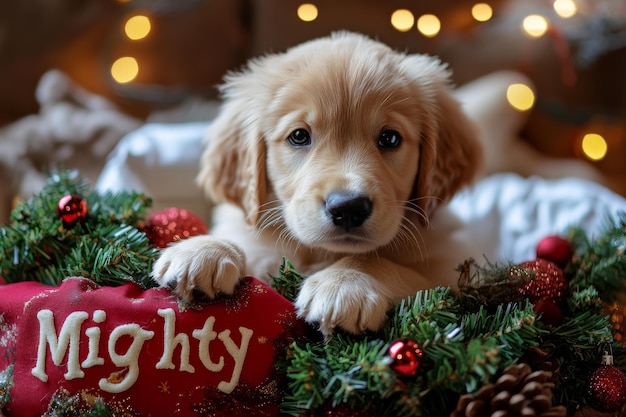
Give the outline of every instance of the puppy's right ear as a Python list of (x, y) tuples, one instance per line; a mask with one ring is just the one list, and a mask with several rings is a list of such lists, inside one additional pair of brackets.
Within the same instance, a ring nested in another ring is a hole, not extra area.
[(254, 225), (259, 215), (259, 208), (265, 203), (267, 190), (266, 183), (265, 146), (258, 119), (261, 114), (252, 108), (253, 94), (245, 94), (245, 79), (249, 74), (230, 75), (222, 89), (225, 100), (220, 112), (207, 131), (204, 139), (206, 147), (201, 159), (200, 171), (196, 179), (197, 184), (202, 187), (209, 198), (216, 203), (223, 202), (233, 203), (243, 209), (248, 225)]

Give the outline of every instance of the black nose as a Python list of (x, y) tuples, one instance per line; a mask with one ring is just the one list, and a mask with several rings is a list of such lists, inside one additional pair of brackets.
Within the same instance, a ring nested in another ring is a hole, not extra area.
[(370, 198), (362, 194), (341, 190), (330, 193), (327, 197), (325, 203), (326, 212), (330, 215), (334, 224), (343, 227), (347, 231), (362, 225), (371, 214), (372, 210), (372, 202)]

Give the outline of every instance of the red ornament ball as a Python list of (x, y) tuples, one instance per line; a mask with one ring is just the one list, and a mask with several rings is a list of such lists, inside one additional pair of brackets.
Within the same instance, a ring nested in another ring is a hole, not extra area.
[(544, 238), (539, 242), (536, 248), (536, 252), (537, 258), (545, 259), (554, 263), (563, 269), (571, 259), (573, 255), (573, 250), (569, 241), (562, 237), (557, 235), (552, 235)]
[(537, 260), (524, 262), (510, 269), (510, 277), (514, 280), (518, 280), (531, 274), (534, 275), (518, 289), (521, 294), (533, 302), (544, 299), (548, 299), (558, 303), (563, 297), (568, 287), (568, 283), (561, 268), (552, 262), (544, 259), (535, 259)]
[(621, 409), (626, 403), (626, 377), (620, 369), (612, 365), (602, 365), (592, 373), (587, 386), (587, 400), (589, 405), (596, 410), (605, 413), (614, 413)]
[(75, 195), (65, 195), (58, 201), (57, 208), (57, 215), (60, 217), (64, 227), (69, 228), (73, 228), (78, 223), (83, 221), (87, 217), (88, 211), (88, 206), (86, 201), (81, 196)]
[(411, 377), (417, 374), (423, 354), (423, 351), (417, 342), (409, 339), (401, 339), (392, 343), (388, 349), (388, 353), (392, 360), (391, 368), (403, 377)]
[(540, 315), (540, 319), (544, 324), (557, 327), (563, 323), (564, 315), (561, 309), (557, 303), (550, 299), (540, 299), (534, 303), (533, 309), (536, 314)]
[(151, 242), (158, 247), (163, 248), (174, 242), (193, 236), (207, 233), (208, 229), (203, 220), (189, 210), (179, 208), (171, 207), (153, 213), (148, 219), (144, 230)]

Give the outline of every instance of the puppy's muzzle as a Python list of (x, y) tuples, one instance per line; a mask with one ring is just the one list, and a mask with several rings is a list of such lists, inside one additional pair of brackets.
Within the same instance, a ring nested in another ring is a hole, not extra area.
[(368, 196), (358, 193), (342, 190), (330, 192), (325, 201), (325, 210), (332, 220), (334, 225), (341, 227), (347, 232), (350, 232), (352, 229), (360, 227), (372, 213), (372, 201)]

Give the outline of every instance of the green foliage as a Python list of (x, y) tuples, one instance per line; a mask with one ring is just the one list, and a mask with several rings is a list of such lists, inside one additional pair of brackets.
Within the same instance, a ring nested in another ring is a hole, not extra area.
[[(145, 287), (154, 286), (149, 274), (152, 263), (158, 252), (140, 228), (152, 200), (139, 193), (97, 193), (91, 190), (85, 179), (75, 171), (52, 174), (40, 194), (17, 206), (11, 215), (11, 222), (0, 229), (0, 274), (7, 283), (28, 280), (39, 281), (48, 285), (57, 285), (65, 278), (71, 276), (87, 277), (102, 285), (118, 285), (127, 281), (134, 281)], [(80, 195), (88, 204), (88, 216), (72, 228), (64, 226), (57, 212), (58, 201), (67, 194)]]
[[(460, 293), (454, 293), (450, 288), (436, 288), (422, 291), (400, 302), (389, 314), (389, 320), (378, 333), (358, 336), (337, 332), (324, 341), (295, 341), (288, 356), (287, 371), (288, 388), (283, 405), (283, 413), (295, 416), (323, 415), (323, 411), (337, 407), (368, 411), (373, 416), (440, 416), (450, 414), (462, 394), (476, 392), (485, 384), (496, 379), (509, 364), (526, 361), (535, 370), (549, 366), (554, 372), (554, 403), (567, 405), (571, 416), (578, 408), (586, 405), (587, 376), (600, 365), (601, 347), (611, 346), (619, 369), (626, 372), (626, 348), (613, 340), (613, 328), (602, 307), (626, 288), (626, 260), (623, 255), (626, 240), (625, 215), (609, 225), (605, 233), (592, 240), (579, 230), (573, 229), (569, 238), (577, 254), (565, 271), (570, 281), (569, 290), (559, 307), (565, 317), (560, 325), (545, 325), (530, 301), (522, 297), (519, 288), (535, 276), (520, 270), (516, 265), (478, 267), (472, 259), (460, 266)], [(418, 373), (414, 378), (404, 378), (394, 371), (392, 359), (387, 353), (392, 341), (410, 338), (424, 350)], [(287, 260), (275, 281), (276, 288), (293, 301), (303, 277), (293, 270), (293, 266)], [(518, 268), (512, 275), (511, 268)]]
[(10, 390), (13, 386), (13, 375), (14, 365), (9, 365), (6, 369), (0, 372), (0, 414), (1, 416), (1, 411), (11, 400)]
[[(371, 416), (447, 416), (462, 394), (476, 392), (488, 382), (493, 382), (511, 363), (526, 362), (535, 370), (547, 366), (554, 371), (554, 399), (556, 404), (567, 404), (570, 414), (585, 405), (586, 377), (599, 366), (603, 348), (609, 346), (613, 351), (616, 365), (626, 372), (626, 348), (613, 340), (613, 328), (603, 308), (607, 303), (617, 300), (626, 288), (626, 213), (609, 222), (605, 232), (592, 239), (581, 230), (573, 228), (568, 236), (576, 254), (565, 270), (570, 288), (558, 307), (565, 317), (559, 325), (546, 325), (531, 302), (523, 297), (519, 289), (535, 276), (514, 265), (478, 267), (472, 259), (460, 266), (459, 293), (443, 287), (420, 291), (402, 301), (390, 311), (388, 321), (378, 332), (354, 335), (338, 331), (323, 341), (303, 339), (293, 342), (285, 358), (278, 361), (279, 371), (285, 374), (287, 386), (282, 407), (284, 414), (296, 416), (321, 415), (335, 407), (366, 411)], [(67, 276), (84, 276), (104, 285), (116, 285), (131, 280), (147, 287), (154, 285), (148, 274), (158, 252), (141, 229), (151, 199), (137, 193), (95, 194), (77, 173), (63, 172), (52, 176), (40, 195), (18, 206), (12, 214), (11, 223), (0, 228), (0, 275), (8, 282), (35, 280), (54, 286)], [(390, 344), (399, 339), (414, 340), (423, 352), (416, 377), (404, 377), (394, 370), (394, 363), (388, 352)], [(97, 416), (119, 415), (98, 399), (90, 404), (79, 403), (78, 397), (60, 393), (50, 404), (49, 415), (70, 415), (79, 408), (82, 415)], [(71, 228), (64, 226), (56, 212), (59, 199), (66, 194), (78, 194), (88, 202), (89, 213), (86, 219)], [(293, 302), (303, 278), (286, 258), (274, 280), (274, 289)], [(9, 401), (8, 390), (12, 381), (12, 366), (0, 374), (0, 407)]]
[(582, 289), (592, 286), (597, 290), (601, 299), (605, 301), (614, 301), (619, 293), (624, 290), (624, 281), (626, 277), (626, 258), (623, 253), (626, 248), (626, 213), (621, 213), (614, 219), (607, 219), (607, 225), (603, 234), (595, 238), (587, 236), (583, 230), (575, 228), (571, 230), (570, 237), (575, 253), (574, 259), (565, 271), (566, 275), (570, 281), (570, 286)]
[(277, 276), (271, 276), (272, 287), (281, 295), (289, 300), (295, 300), (298, 293), (300, 284), (303, 278), (296, 270), (293, 264), (285, 258), (283, 258), (283, 262), (279, 268), (279, 272)]
[[(457, 296), (447, 287), (421, 291), (401, 302), (390, 315), (390, 319), (380, 332), (362, 337), (339, 332), (330, 336), (326, 343), (295, 343), (287, 372), (290, 388), (282, 411), (292, 415), (302, 415), (304, 410), (315, 409), (327, 404), (334, 406), (347, 404), (355, 408), (375, 409), (378, 415), (408, 416), (419, 415), (438, 415), (441, 410), (432, 404), (448, 404), (449, 397), (475, 391), (495, 376), (505, 367), (519, 360), (530, 346), (537, 345), (541, 336), (548, 332), (537, 320), (530, 303), (500, 305), (493, 314), (485, 308), (467, 312), (462, 310)], [(410, 379), (400, 377), (393, 369), (393, 363), (387, 353), (391, 341), (407, 338), (417, 341), (424, 353), (418, 376)]]
[(48, 409), (41, 417), (74, 417), (78, 416), (85, 417), (132, 417), (133, 413), (123, 410), (118, 410), (108, 405), (99, 397), (95, 397), (90, 401), (85, 400), (90, 396), (83, 396), (79, 393), (71, 395), (68, 391), (60, 388), (53, 396), (48, 405)]

